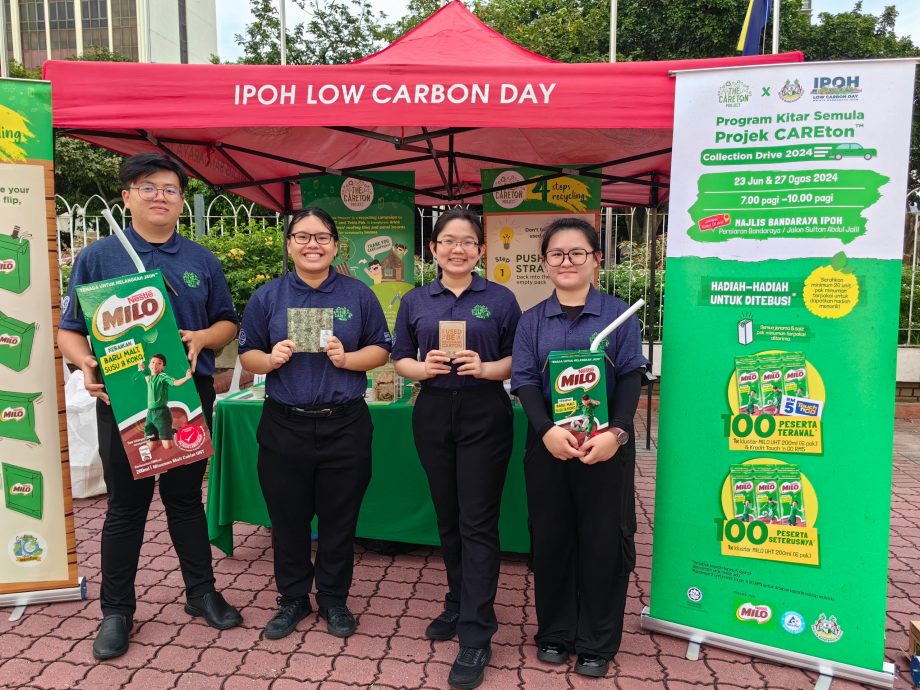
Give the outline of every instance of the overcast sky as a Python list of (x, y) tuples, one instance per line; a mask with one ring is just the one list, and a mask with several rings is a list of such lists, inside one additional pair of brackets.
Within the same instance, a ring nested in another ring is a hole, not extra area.
[[(217, 0), (218, 40), (219, 57), (223, 60), (236, 60), (240, 55), (240, 49), (234, 41), (234, 35), (242, 33), (246, 25), (253, 20), (249, 10), (250, 4), (249, 0)], [(896, 29), (897, 36), (907, 35), (911, 37), (914, 43), (920, 45), (920, 3), (916, 0), (863, 0), (863, 11), (878, 15), (886, 5), (895, 4), (899, 11)], [(389, 22), (399, 18), (406, 12), (407, 0), (372, 0), (373, 9), (386, 13)], [(854, 5), (854, 0), (813, 0), (813, 10), (815, 15), (825, 11), (834, 13), (850, 10)], [(306, 19), (306, 14), (295, 5), (291, 0), (287, 0), (287, 26), (292, 26)]]

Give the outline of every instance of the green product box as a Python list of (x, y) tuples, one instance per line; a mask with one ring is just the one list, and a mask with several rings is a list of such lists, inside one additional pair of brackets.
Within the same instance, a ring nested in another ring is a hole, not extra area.
[(211, 441), (195, 384), (191, 379), (186, 351), (181, 339), (161, 273), (157, 270), (78, 286), (76, 291), (86, 322), (91, 342), (134, 477), (139, 478), (158, 474), (178, 466), (206, 459), (212, 454)]
[(34, 402), (42, 396), (41, 392), (31, 393), (24, 393), (0, 390), (0, 438), (5, 438), (23, 441), (29, 443), (40, 444), (35, 427), (35, 417)]
[(809, 394), (809, 389), (806, 365), (806, 360), (804, 354), (799, 352), (791, 352), (781, 356), (781, 361), (784, 382), (783, 389), (785, 395), (803, 398), (807, 398)]
[(24, 370), (29, 365), (36, 324), (23, 322), (8, 316), (0, 312), (0, 364), (5, 366), (17, 372)]
[(17, 228), (12, 236), (0, 234), (0, 288), (17, 294), (24, 292), (29, 287), (31, 277), (30, 254), (30, 245), (27, 238), (19, 237)]
[(746, 522), (752, 522), (756, 516), (756, 496), (753, 471), (751, 467), (744, 465), (732, 465), (730, 470), (734, 511), (734, 518)]
[(783, 394), (783, 370), (780, 356), (762, 355), (757, 358), (760, 381), (761, 414), (778, 415)]
[(758, 519), (769, 524), (779, 523), (781, 519), (779, 504), (779, 490), (775, 468), (768, 465), (753, 466), (753, 476)]
[(552, 383), (551, 397), (553, 420), (556, 425), (571, 432), (581, 443), (595, 434), (605, 430), (609, 425), (609, 416), (605, 377), (605, 359), (604, 352), (578, 351), (554, 351), (549, 354), (548, 362), (550, 379)]
[(6, 509), (16, 512), (41, 520), (43, 513), (43, 478), (41, 472), (2, 462), (2, 478)]
[(739, 400), (739, 412), (743, 414), (754, 415), (760, 414), (761, 403), (759, 378), (760, 374), (755, 357), (745, 356), (747, 357), (736, 357), (735, 362), (736, 382)]
[(781, 519), (783, 524), (793, 527), (805, 528), (806, 523), (801, 476), (799, 466), (795, 465), (778, 466), (776, 471)]

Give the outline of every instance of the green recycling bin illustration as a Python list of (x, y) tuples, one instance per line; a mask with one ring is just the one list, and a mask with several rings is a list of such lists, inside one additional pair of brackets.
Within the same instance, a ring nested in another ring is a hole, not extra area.
[(29, 443), (40, 444), (35, 428), (35, 402), (42, 396), (42, 392), (28, 393), (13, 392), (0, 390), (0, 439), (10, 439), (22, 441)]
[(43, 513), (43, 476), (39, 471), (2, 462), (2, 480), (6, 509), (16, 512), (41, 520)]
[(0, 312), (0, 364), (16, 372), (22, 371), (29, 366), (36, 327), (36, 323), (26, 323)]
[(30, 244), (27, 236), (21, 235), (20, 228), (16, 225), (10, 235), (0, 234), (0, 289), (9, 291), (18, 294), (23, 293), (30, 285), (31, 276), (30, 255)]

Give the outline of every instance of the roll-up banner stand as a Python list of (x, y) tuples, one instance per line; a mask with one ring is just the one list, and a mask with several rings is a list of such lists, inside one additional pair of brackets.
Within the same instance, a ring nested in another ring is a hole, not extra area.
[(651, 602), (643, 617), (643, 627), (852, 680), (891, 687), (894, 665), (884, 662), (896, 357), (906, 187), (915, 61), (830, 62), (677, 73), (664, 326), (664, 344)]
[(53, 168), (53, 137), (51, 111), (51, 84), (39, 81), (0, 79), (0, 320), (0, 573), (0, 606), (16, 606), (12, 618), (18, 617), (26, 604), (85, 598), (85, 581), (77, 575), (76, 553), (68, 455), (62, 360), (55, 348), (55, 330), (60, 302)]

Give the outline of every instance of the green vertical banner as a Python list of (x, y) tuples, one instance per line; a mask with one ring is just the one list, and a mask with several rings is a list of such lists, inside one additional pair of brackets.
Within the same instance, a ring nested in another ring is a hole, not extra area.
[(598, 228), (601, 202), (601, 180), (597, 178), (568, 175), (549, 180), (529, 181), (547, 175), (547, 170), (522, 167), (496, 169), (481, 170), (482, 195), (486, 241), (485, 262), (487, 277), (509, 288), (515, 295), (522, 309), (528, 309), (549, 296), (552, 291), (552, 286), (542, 267), (540, 248), (543, 228), (558, 218), (567, 216), (581, 218)]
[(80, 597), (76, 560), (61, 360), (54, 347), (56, 313), (59, 303), (56, 226), (54, 222), (53, 143), (50, 82), (0, 79), (0, 493), (0, 606), (25, 604), (31, 601)]
[(381, 183), (334, 175), (328, 175), (306, 179), (301, 182), (302, 207), (317, 206), (328, 212), (335, 220), (339, 235), (339, 254), (332, 267), (339, 273), (359, 279), (370, 287), (382, 305), (389, 327), (392, 332), (402, 295), (414, 287), (414, 243), (415, 213), (413, 172), (367, 172), (362, 174), (373, 180), (399, 185), (401, 189)]
[(788, 65), (677, 73), (662, 382), (651, 602), (643, 626), (873, 684), (891, 686), (894, 668), (884, 662), (896, 355), (906, 184), (914, 75), (914, 62), (866, 61)]

